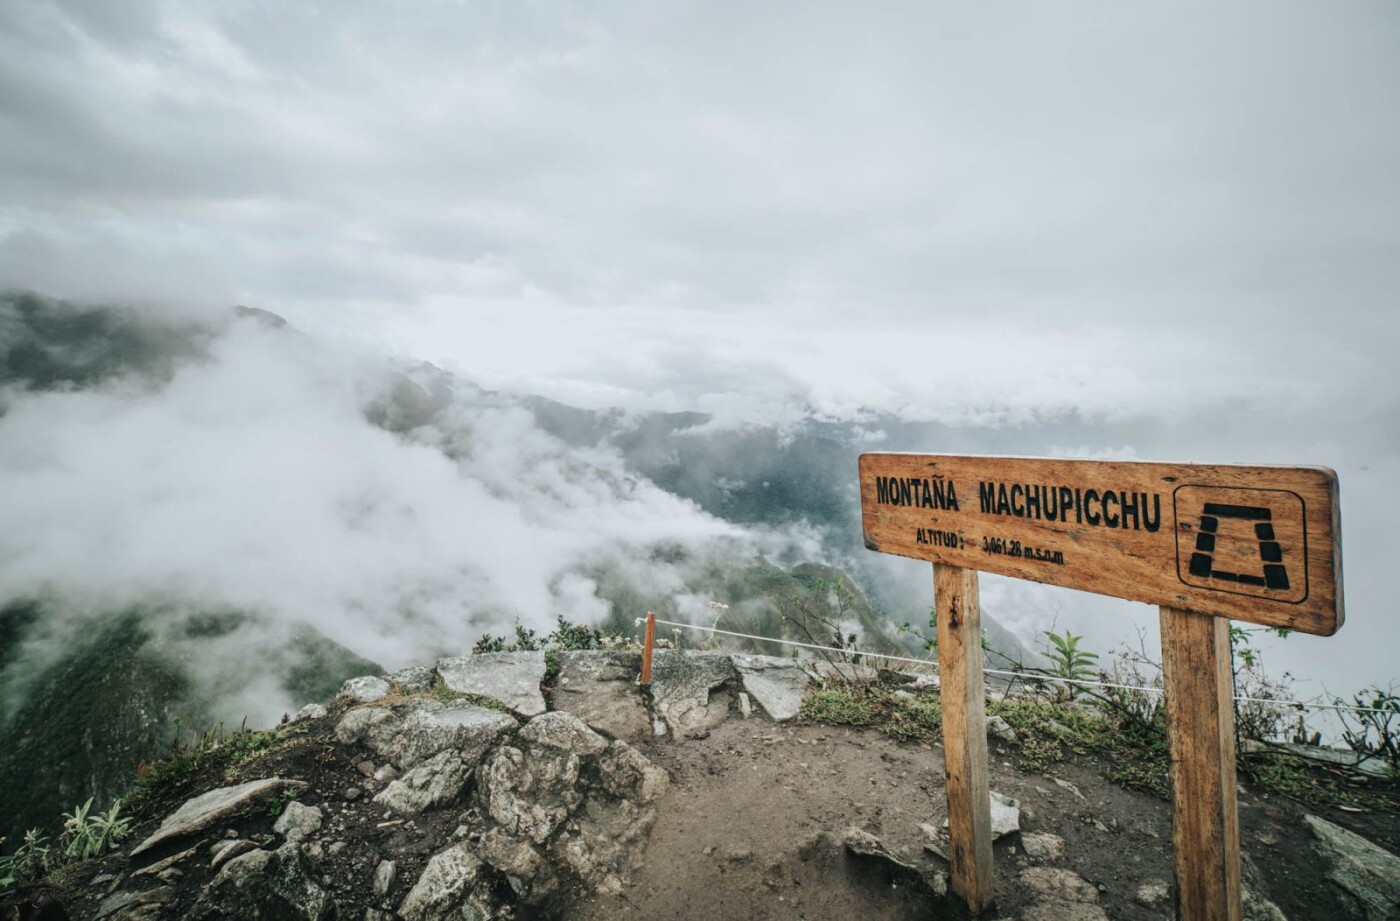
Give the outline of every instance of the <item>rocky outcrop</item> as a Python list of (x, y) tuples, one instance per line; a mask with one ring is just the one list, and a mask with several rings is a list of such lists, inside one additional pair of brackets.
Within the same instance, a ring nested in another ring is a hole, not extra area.
[(296, 843), (290, 842), (274, 851), (256, 849), (228, 861), (209, 885), (190, 915), (192, 921), (213, 921), (226, 918), (261, 918), (294, 921), (320, 921), (337, 918), (337, 905), (315, 879), (313, 871)]
[(596, 731), (616, 739), (631, 740), (645, 736), (653, 730), (644, 699), (636, 682), (640, 673), (641, 654), (616, 651), (567, 651), (559, 654), (559, 671), (551, 692), (551, 701), (555, 710), (572, 713)]
[(740, 677), (744, 691), (753, 698), (774, 721), (785, 721), (793, 718), (798, 714), (803, 698), (814, 681), (796, 660), (770, 656), (736, 654), (730, 657)]
[(1317, 838), (1319, 850), (1329, 864), (1327, 878), (1346, 896), (1359, 904), (1369, 921), (1393, 921), (1400, 916), (1400, 858), (1362, 837), (1315, 815), (1304, 816), (1304, 822)]
[(247, 782), (233, 787), (215, 789), (188, 801), (164, 820), (158, 829), (130, 852), (134, 856), (169, 841), (188, 837), (214, 827), (234, 817), (262, 807), (282, 790), (301, 790), (308, 786), (304, 782), (275, 777)]
[(443, 659), (437, 663), (436, 671), (445, 686), (452, 691), (496, 700), (520, 716), (531, 717), (544, 713), (546, 708), (541, 686), (545, 676), (546, 666), (543, 651), (490, 653)]
[(739, 677), (729, 656), (716, 653), (692, 653), (675, 650), (657, 650), (653, 660), (651, 692), (654, 712), (672, 734), (679, 737), (712, 728), (726, 718), (731, 702), (730, 688)]

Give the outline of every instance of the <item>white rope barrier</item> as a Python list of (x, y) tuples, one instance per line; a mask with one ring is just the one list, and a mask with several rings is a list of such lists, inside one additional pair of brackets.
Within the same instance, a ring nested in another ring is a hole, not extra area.
[[(767, 642), (831, 653), (911, 663), (937, 671), (937, 663), (929, 660), (869, 652), (852, 648), (842, 648), (743, 633), (707, 626), (670, 621), (656, 618), (655, 623), (675, 627), (763, 642)], [(1161, 695), (1165, 693), (1162, 688), (1111, 683), (1000, 669), (985, 668), (983, 674), (1016, 678), (1022, 680), (1142, 692)], [(1235, 701), (1273, 704), (1300, 709), (1326, 710), (1361, 713), (1390, 713), (1395, 711), (1384, 708), (1373, 708), (1344, 705), (1311, 703), (1303, 701), (1236, 696)], [(645, 620), (639, 617), (634, 624), (639, 627)]]

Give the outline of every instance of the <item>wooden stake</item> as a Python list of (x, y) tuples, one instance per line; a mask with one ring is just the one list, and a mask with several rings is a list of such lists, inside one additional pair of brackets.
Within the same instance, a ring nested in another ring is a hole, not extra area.
[(646, 622), (640, 685), (649, 686), (651, 682), (651, 672), (654, 647), (655, 627), (656, 615), (652, 612), (648, 612)]
[(933, 564), (950, 843), (951, 881), (953, 891), (964, 898), (972, 914), (978, 915), (991, 908), (993, 900), (993, 864), (983, 663), (977, 571)]
[(1241, 917), (1239, 834), (1236, 794), (1234, 721), (1228, 619), (1163, 607), (1160, 612), (1173, 811), (1173, 842), (1177, 891), (1176, 916), (1179, 921), (1238, 921)]

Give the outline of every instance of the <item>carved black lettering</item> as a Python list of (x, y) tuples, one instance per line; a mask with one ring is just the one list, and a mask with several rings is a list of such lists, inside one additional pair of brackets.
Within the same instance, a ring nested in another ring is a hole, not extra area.
[(1039, 519), (1041, 516), (1041, 502), (1044, 486), (1037, 486), (1033, 487), (1028, 485), (1026, 488), (1026, 505), (1027, 517), (1033, 517)]
[(1024, 488), (1021, 484), (1013, 484), (1010, 491), (1011, 508), (1014, 515), (1018, 517), (1025, 517), (1025, 508), (1023, 503), (1018, 502), (1018, 498), (1023, 498)]
[(1144, 498), (1143, 513), (1143, 524), (1146, 530), (1156, 533), (1159, 530), (1161, 521), (1160, 504), (1160, 495), (1155, 493), (1152, 495), (1154, 511), (1153, 515), (1149, 516), (1146, 510), (1146, 502)]
[(1121, 507), (1122, 504), (1118, 494), (1111, 490), (1107, 490), (1103, 495), (1102, 501), (1104, 522), (1107, 527), (1115, 528), (1119, 527), (1120, 519), (1117, 512), (1110, 511), (1110, 500), (1112, 500), (1113, 505)]
[(988, 481), (979, 483), (979, 507), (982, 514), (993, 514), (995, 511), (994, 507), (995, 501), (995, 483)]
[(946, 504), (944, 506), (945, 510), (960, 511), (954, 483), (951, 480), (947, 482), (947, 490), (945, 500)]
[(881, 476), (876, 476), (877, 498), (877, 502), (884, 504), (892, 504), (891, 499), (890, 478)]
[(1085, 491), (1083, 496), (1084, 516), (1084, 520), (1091, 525), (1099, 525), (1101, 521), (1100, 515), (1094, 513), (1090, 507), (1100, 500), (1098, 490), (1090, 489)]
[(1126, 530), (1129, 526), (1129, 520), (1131, 517), (1133, 530), (1141, 530), (1139, 517), (1140, 507), (1139, 503), (1145, 500), (1145, 496), (1139, 493), (1123, 494), (1124, 498), (1122, 509), (1122, 528)]
[(906, 507), (912, 505), (912, 492), (911, 483), (909, 478), (899, 478), (899, 504)]

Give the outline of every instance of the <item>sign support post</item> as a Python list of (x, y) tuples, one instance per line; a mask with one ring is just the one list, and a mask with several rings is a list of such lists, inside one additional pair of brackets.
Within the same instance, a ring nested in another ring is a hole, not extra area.
[(950, 842), (951, 883), (953, 891), (964, 898), (973, 914), (979, 914), (992, 906), (993, 862), (985, 702), (978, 576), (977, 571), (934, 563), (933, 568), (939, 662), (940, 692), (943, 716), (945, 770)]
[(1173, 839), (1179, 921), (1241, 921), (1239, 833), (1235, 773), (1235, 737), (1229, 618), (1325, 636), (1339, 629), (1344, 619), (1338, 483), (1328, 468), (1174, 464), (1062, 459), (872, 453), (859, 458), (864, 537), (867, 549), (933, 562), (940, 669), (953, 889), (976, 915), (993, 905), (989, 786), (978, 577), (981, 570), (1159, 606), (1173, 807)]
[(1160, 611), (1164, 682), (1173, 813), (1172, 836), (1177, 886), (1177, 916), (1178, 920), (1241, 921), (1239, 830), (1236, 791), (1235, 737), (1229, 620), (1163, 607)]

